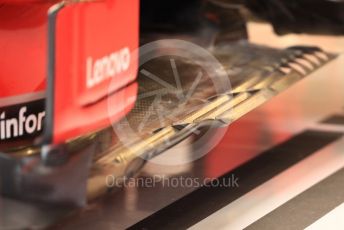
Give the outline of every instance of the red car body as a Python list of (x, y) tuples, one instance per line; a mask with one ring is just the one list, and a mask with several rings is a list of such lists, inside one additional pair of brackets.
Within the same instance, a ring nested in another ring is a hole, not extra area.
[[(109, 0), (78, 2), (67, 2), (36, 0), (0, 0), (0, 141), (3, 142), (35, 136), (44, 131), (44, 140), (48, 143), (58, 144), (70, 139), (104, 128), (125, 115), (131, 108), (135, 101), (137, 86), (135, 82), (138, 60), (133, 51), (138, 48), (139, 26), (139, 0)], [(115, 101), (117, 105), (108, 105), (108, 101)]]

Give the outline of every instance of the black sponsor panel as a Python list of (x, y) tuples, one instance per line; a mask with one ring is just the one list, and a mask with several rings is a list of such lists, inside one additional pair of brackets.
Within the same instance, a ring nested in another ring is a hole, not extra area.
[(39, 99), (31, 102), (13, 105), (0, 108), (0, 150), (5, 150), (12, 147), (20, 147), (24, 145), (28, 145), (33, 144), (35, 138), (39, 136), (42, 132), (44, 128), (45, 110), (45, 99)]

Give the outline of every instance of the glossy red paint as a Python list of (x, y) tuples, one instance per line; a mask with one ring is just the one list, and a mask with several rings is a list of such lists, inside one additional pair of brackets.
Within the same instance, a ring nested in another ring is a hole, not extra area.
[[(104, 128), (125, 115), (134, 104), (137, 90), (135, 81), (138, 62), (136, 56), (132, 56), (131, 52), (138, 48), (139, 40), (139, 0), (106, 0), (69, 3), (58, 11), (56, 21), (56, 40), (54, 57), (48, 56), (48, 27), (49, 21), (48, 12), (60, 1), (52, 0), (0, 0), (0, 69), (0, 100), (6, 100), (11, 97), (14, 104), (16, 104), (14, 97), (45, 91), (47, 86), (46, 82), (48, 74), (48, 59), (55, 58), (55, 66), (53, 90), (54, 100), (47, 100), (47, 103), (53, 103), (53, 120), (48, 126), (53, 125), (50, 142), (57, 143)], [(116, 103), (116, 109), (108, 110), (108, 99)]]
[[(139, 0), (133, 0), (128, 1), (110, 0), (97, 2), (88, 2), (67, 5), (57, 13), (56, 26), (56, 58), (55, 67), (56, 71), (54, 85), (55, 89), (54, 103), (53, 142), (57, 143), (92, 131), (110, 126), (110, 120), (115, 121), (121, 118), (134, 104), (137, 89), (136, 84), (118, 92), (120, 88), (124, 87), (136, 79), (138, 64), (137, 57), (131, 53), (138, 48), (139, 26)], [(111, 114), (108, 109), (108, 100), (119, 102), (114, 105), (118, 109), (110, 111), (118, 111)]]
[(30, 4), (26, 4), (14, 5), (0, 4), (0, 48), (1, 52), (0, 59), (0, 98), (21, 95), (44, 90), (46, 77), (47, 49), (47, 10), (51, 7), (52, 3)]

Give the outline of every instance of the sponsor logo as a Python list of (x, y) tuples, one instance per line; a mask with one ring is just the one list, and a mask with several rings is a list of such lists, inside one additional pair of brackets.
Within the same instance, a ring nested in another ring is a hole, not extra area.
[(19, 108), (19, 112), (17, 117), (9, 118), (6, 117), (6, 111), (0, 112), (0, 140), (7, 140), (13, 138), (21, 137), (26, 135), (30, 135), (40, 131), (43, 129), (43, 120), (45, 116), (45, 111), (36, 114), (32, 113), (28, 113), (28, 110), (26, 106)]
[(92, 88), (97, 85), (108, 79), (128, 70), (130, 63), (131, 56), (130, 55), (130, 51), (128, 47), (125, 47), (118, 51), (114, 52), (109, 55), (103, 57), (94, 61), (92, 57), (88, 57), (86, 63), (86, 84), (87, 88)]

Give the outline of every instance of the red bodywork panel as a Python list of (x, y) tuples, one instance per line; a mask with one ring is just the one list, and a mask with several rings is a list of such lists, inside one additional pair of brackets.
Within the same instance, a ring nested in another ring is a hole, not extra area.
[(52, 6), (51, 2), (42, 4), (26, 4), (10, 5), (4, 4), (0, 5), (0, 48), (1, 52), (0, 59), (0, 98), (4, 98), (24, 94), (32, 93), (38, 91), (43, 91), (45, 87), (46, 74), (47, 56), (47, 11)]
[[(133, 57), (132, 52), (138, 48), (139, 26), (139, 0), (109, 0), (97, 2), (73, 4), (65, 6), (57, 13), (56, 24), (56, 66), (55, 81), (53, 141), (57, 143), (110, 125), (110, 120), (118, 120), (134, 105), (137, 88), (135, 84), (119, 92), (115, 92), (136, 80), (138, 62), (137, 57)], [(115, 105), (118, 109), (114, 114), (108, 114), (108, 95), (115, 97), (110, 100), (119, 102)]]
[[(67, 4), (57, 10), (56, 5), (60, 1), (38, 0), (0, 0), (0, 48), (2, 52), (0, 56), (0, 112), (4, 111), (2, 102), (9, 106), (9, 100), (13, 105), (23, 103), (12, 99), (18, 97), (22, 98), (40, 92), (46, 91), (46, 81), (49, 72), (49, 81), (52, 85), (47, 93), (46, 103), (50, 103), (51, 113), (46, 114), (52, 117), (45, 127), (49, 126), (48, 142), (57, 144), (76, 137), (110, 126), (112, 122), (121, 118), (134, 106), (138, 86), (134, 83), (138, 64), (137, 57), (132, 55), (132, 51), (136, 50), (138, 46), (139, 30), (139, 0), (107, 0), (80, 2)], [(116, 102), (115, 109), (108, 109), (108, 101)], [(53, 44), (54, 53), (48, 53), (49, 44)], [(54, 34), (49, 34), (51, 24), (55, 26)], [(48, 68), (48, 63), (54, 63), (54, 71)], [(55, 22), (51, 21), (51, 13), (56, 13)], [(28, 104), (28, 112), (24, 116), (29, 115), (30, 109)], [(55, 43), (50, 43), (53, 38)]]

